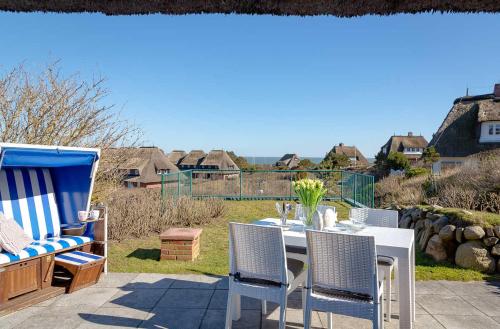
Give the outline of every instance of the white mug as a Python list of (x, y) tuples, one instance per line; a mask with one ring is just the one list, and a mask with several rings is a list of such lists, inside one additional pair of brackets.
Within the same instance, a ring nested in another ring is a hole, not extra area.
[(85, 211), (78, 211), (78, 219), (81, 221), (85, 221), (87, 220), (89, 216), (89, 212)]

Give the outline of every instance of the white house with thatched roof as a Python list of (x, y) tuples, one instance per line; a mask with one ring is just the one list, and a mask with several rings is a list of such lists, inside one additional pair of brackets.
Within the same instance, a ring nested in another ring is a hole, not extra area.
[(181, 161), (185, 158), (187, 154), (185, 151), (181, 150), (174, 150), (167, 155), (167, 156), (170, 162), (171, 162), (177, 166), (178, 166)]
[(288, 169), (292, 169), (297, 168), (300, 161), (299, 155), (295, 154), (286, 154), (280, 158), (276, 163), (275, 166), (278, 167), (287, 167)]
[(381, 147), (381, 152), (386, 158), (390, 152), (398, 152), (402, 153), (412, 162), (418, 161), (421, 157), (424, 150), (427, 146), (428, 142), (423, 136), (419, 135), (414, 135), (411, 131), (406, 135), (395, 135), (391, 136), (387, 142)]
[(429, 146), (434, 146), (436, 150), (440, 155), (440, 160), (432, 167), (436, 171), (440, 171), (443, 166), (448, 167), (458, 165), (464, 163), (469, 156), (482, 152), (500, 149), (500, 84), (496, 84), (493, 93), (489, 94), (462, 97), (455, 100), (451, 109), (436, 133), (434, 135)]
[(348, 157), (351, 162), (352, 165), (357, 167), (362, 166), (368, 166), (369, 164), (368, 160), (366, 159), (359, 149), (355, 146), (347, 146), (343, 143), (339, 143), (339, 144), (334, 146), (333, 149), (333, 153), (335, 154), (344, 155)]

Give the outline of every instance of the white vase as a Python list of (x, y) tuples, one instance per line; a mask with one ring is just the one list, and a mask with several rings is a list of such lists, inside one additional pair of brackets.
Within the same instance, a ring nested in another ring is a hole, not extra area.
[(323, 230), (324, 225), (323, 221), (323, 217), (320, 211), (316, 210), (313, 216), (313, 226), (315, 230)]

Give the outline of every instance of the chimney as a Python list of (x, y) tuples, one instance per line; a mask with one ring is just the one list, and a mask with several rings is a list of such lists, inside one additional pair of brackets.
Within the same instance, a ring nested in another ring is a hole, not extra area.
[(409, 131), (411, 132), (408, 132), (408, 137), (412, 137), (413, 136), (413, 132)]
[(500, 82), (499, 84), (495, 84), (494, 87), (494, 97), (496, 98), (500, 98)]
[(344, 146), (344, 143), (340, 142), (342, 143), (339, 143), (339, 146), (342, 147)]

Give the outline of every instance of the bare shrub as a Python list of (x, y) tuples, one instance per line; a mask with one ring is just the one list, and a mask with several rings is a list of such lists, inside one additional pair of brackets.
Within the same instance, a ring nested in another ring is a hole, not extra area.
[(441, 175), (432, 179), (428, 176), (419, 176), (408, 179), (396, 177), (387, 177), (376, 183), (376, 200), (380, 206), (387, 206), (395, 204), (406, 205), (412, 205), (425, 203), (430, 204), (438, 204), (445, 207), (460, 208), (500, 213), (500, 150), (476, 155), (463, 165), (444, 171)]
[(205, 224), (223, 216), (225, 209), (223, 200), (216, 199), (196, 200), (186, 197), (182, 197), (176, 200), (172, 199), (161, 200), (159, 189), (121, 189), (114, 192), (109, 199), (109, 210), (108, 233), (110, 239), (120, 240), (131, 237), (140, 238), (159, 233), (171, 226), (186, 227)]

